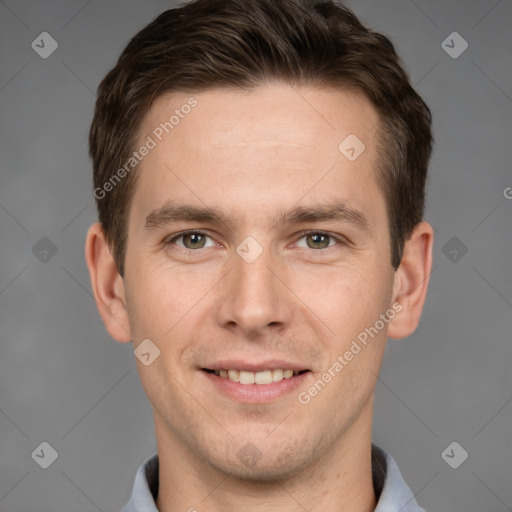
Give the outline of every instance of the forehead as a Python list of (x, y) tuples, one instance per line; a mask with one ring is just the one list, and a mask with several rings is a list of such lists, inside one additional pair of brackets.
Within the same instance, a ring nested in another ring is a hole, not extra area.
[[(163, 95), (154, 102), (141, 124), (139, 143), (143, 145), (150, 138), (154, 146), (142, 160), (138, 168), (138, 176), (133, 205), (136, 215), (147, 215), (148, 210), (162, 205), (169, 200), (230, 208), (241, 218), (248, 215), (260, 218), (274, 206), (293, 205), (300, 201), (304, 206), (319, 201), (347, 200), (362, 209), (365, 195), (379, 194), (375, 180), (378, 115), (369, 101), (360, 92), (297, 87), (280, 84), (270, 84), (253, 91), (216, 89), (194, 94), (179, 92)], [(383, 206), (382, 197), (377, 197), (376, 207)]]
[[(325, 139), (337, 146), (336, 141), (345, 134), (352, 133), (368, 140), (378, 120), (378, 116), (373, 106), (363, 94), (354, 90), (295, 87), (279, 83), (272, 83), (251, 91), (232, 89), (214, 89), (194, 94), (180, 92), (164, 94), (156, 99), (144, 118), (141, 128), (142, 135), (152, 133), (159, 139), (160, 133), (167, 144), (187, 142), (187, 146), (205, 150), (211, 148), (222, 149), (225, 145), (235, 142), (242, 146), (247, 142), (247, 146), (257, 146), (255, 138), (263, 145), (269, 147), (289, 144), (315, 147), (315, 143)], [(205, 142), (209, 143), (208, 147), (203, 146)]]

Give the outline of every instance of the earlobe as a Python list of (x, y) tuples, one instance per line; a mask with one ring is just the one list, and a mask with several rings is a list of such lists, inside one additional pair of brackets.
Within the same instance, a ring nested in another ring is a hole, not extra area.
[(411, 236), (405, 244), (401, 263), (395, 274), (395, 280), (393, 294), (393, 303), (399, 303), (402, 307), (401, 311), (390, 322), (388, 328), (388, 336), (392, 338), (405, 338), (414, 332), (419, 322), (426, 297), (432, 264), (433, 228), (426, 222), (421, 222), (415, 228)]
[(113, 258), (101, 224), (96, 222), (88, 230), (85, 247), (85, 258), (89, 271), (93, 293), (100, 315), (110, 335), (119, 342), (131, 342), (131, 337), (126, 306), (126, 301), (123, 281), (118, 272), (117, 267)]

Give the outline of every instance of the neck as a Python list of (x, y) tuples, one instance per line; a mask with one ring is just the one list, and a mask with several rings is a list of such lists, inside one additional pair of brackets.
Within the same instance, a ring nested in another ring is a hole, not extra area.
[(171, 435), (162, 422), (155, 418), (159, 458), (159, 492), (156, 504), (160, 512), (193, 511), (227, 512), (235, 511), (262, 512), (307, 510), (311, 512), (335, 510), (341, 512), (373, 512), (376, 506), (376, 499), (373, 486), (371, 460), (371, 406), (367, 417), (361, 415), (342, 439), (338, 440), (317, 460), (292, 476), (278, 480), (268, 481), (258, 481), (239, 478), (221, 471), (191, 453), (187, 446)]

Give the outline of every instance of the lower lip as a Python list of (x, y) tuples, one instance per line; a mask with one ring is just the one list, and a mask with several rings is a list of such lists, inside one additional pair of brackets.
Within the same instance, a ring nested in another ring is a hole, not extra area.
[(305, 372), (280, 381), (267, 384), (241, 384), (202, 370), (201, 372), (223, 393), (241, 402), (257, 404), (258, 403), (269, 403), (286, 394), (290, 393), (295, 390), (307, 379), (311, 372)]

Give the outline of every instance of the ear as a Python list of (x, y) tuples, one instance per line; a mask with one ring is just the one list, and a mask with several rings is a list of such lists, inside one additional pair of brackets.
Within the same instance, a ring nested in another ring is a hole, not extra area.
[(399, 313), (388, 323), (388, 336), (392, 338), (405, 338), (414, 332), (419, 322), (424, 304), (427, 292), (432, 263), (432, 251), (434, 235), (432, 227), (426, 222), (421, 222), (415, 228), (411, 236), (406, 242), (404, 246), (403, 256), (399, 267), (395, 272), (393, 296), (393, 304), (398, 303), (403, 307)]
[(131, 336), (126, 305), (124, 282), (118, 271), (112, 255), (101, 224), (96, 222), (88, 230), (85, 247), (85, 258), (89, 271), (93, 293), (100, 314), (108, 332), (115, 340), (125, 343), (131, 341)]

